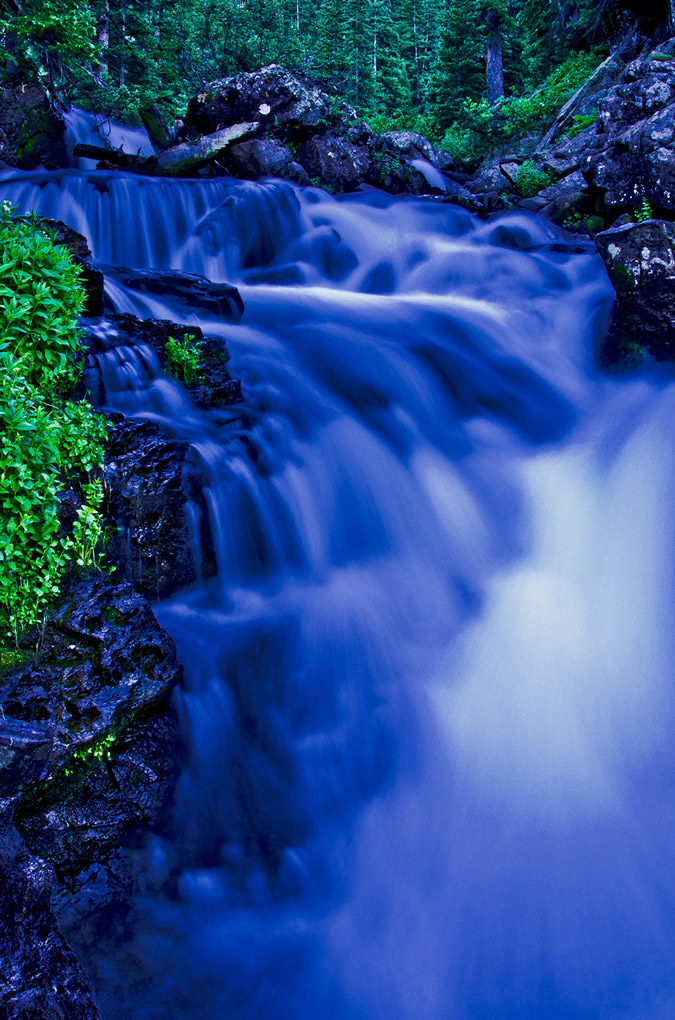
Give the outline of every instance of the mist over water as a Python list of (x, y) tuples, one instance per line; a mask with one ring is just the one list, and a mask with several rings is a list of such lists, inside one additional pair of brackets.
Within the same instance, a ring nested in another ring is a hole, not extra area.
[[(134, 906), (132, 933), (123, 945), (104, 944), (90, 966), (106, 1020), (315, 1020), (661, 1020), (675, 1012), (675, 734), (673, 677), (673, 385), (665, 373), (611, 380), (592, 367), (613, 294), (597, 255), (540, 220), (513, 214), (481, 222), (455, 207), (370, 193), (340, 198), (278, 182), (159, 181), (95, 170), (4, 175), (3, 198), (69, 222), (87, 236), (95, 258), (107, 265), (107, 301), (118, 311), (195, 323), (227, 343), (245, 400), (227, 413), (198, 411), (177, 384), (161, 377), (150, 349), (114, 347), (93, 358), (88, 375), (106, 406), (151, 418), (190, 443), (206, 496), (218, 574), (155, 608), (187, 668), (178, 706), (190, 755), (178, 784), (172, 829), (146, 842), (146, 892)], [(170, 293), (154, 297), (125, 285), (119, 267), (177, 269), (238, 285), (246, 308), (240, 323), (191, 315)]]

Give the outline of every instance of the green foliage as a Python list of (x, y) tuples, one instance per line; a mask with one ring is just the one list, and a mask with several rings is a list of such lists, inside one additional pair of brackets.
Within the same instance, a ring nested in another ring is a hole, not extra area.
[(638, 223), (647, 221), (652, 218), (653, 213), (652, 212), (651, 206), (646, 197), (643, 197), (640, 207), (635, 211), (635, 219)]
[[(81, 566), (96, 564), (94, 550), (102, 531), (98, 509), (102, 496), (100, 486), (81, 484), (101, 464), (106, 427), (88, 404), (65, 399), (74, 382), (73, 360), (81, 353), (81, 338), (75, 322), (84, 299), (77, 268), (66, 249), (54, 245), (35, 219), (15, 217), (5, 203), (0, 213), (0, 323), (0, 432), (4, 438), (0, 451), (0, 639), (18, 639), (21, 632), (36, 623), (49, 602), (57, 595), (62, 577), (73, 559)], [(59, 522), (60, 491), (67, 480), (85, 495), (72, 536), (65, 533)]]
[(540, 166), (534, 160), (525, 160), (519, 167), (517, 172), (516, 183), (519, 193), (524, 197), (532, 197), (554, 182), (555, 177), (551, 172)]
[(441, 141), (442, 146), (461, 164), (474, 164), (499, 147), (503, 147), (514, 140), (543, 129), (553, 118), (559, 109), (587, 79), (604, 57), (600, 51), (572, 54), (558, 67), (532, 92), (526, 95), (508, 96), (494, 107), (490, 107), (484, 98), (478, 101), (465, 100), (458, 112), (458, 117)]
[(200, 377), (200, 363), (203, 356), (203, 344), (196, 341), (195, 335), (189, 334), (177, 339), (169, 337), (165, 346), (167, 370), (176, 378), (188, 384), (196, 383)]
[(118, 738), (114, 732), (109, 732), (107, 735), (91, 743), (78, 748), (72, 755), (72, 765), (64, 767), (63, 773), (65, 777), (71, 778), (83, 769), (87, 769), (93, 765), (111, 760), (111, 751)]
[(572, 124), (565, 133), (569, 139), (574, 138), (588, 127), (592, 126), (595, 122), (597, 118), (597, 109), (595, 108), (586, 115), (578, 114), (574, 116)]

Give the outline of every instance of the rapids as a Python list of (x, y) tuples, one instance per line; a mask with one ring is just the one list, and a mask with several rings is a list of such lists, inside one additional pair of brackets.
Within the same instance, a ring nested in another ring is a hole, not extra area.
[(482, 223), (457, 207), (370, 192), (341, 198), (279, 182), (173, 181), (73, 170), (3, 176), (2, 199), (66, 221), (84, 234), (106, 273), (108, 306), (140, 315), (187, 321), (170, 300), (125, 289), (114, 267), (180, 269), (237, 285), (246, 307), (242, 321), (188, 318), (227, 343), (245, 397), (228, 418), (194, 408), (178, 384), (161, 377), (148, 351), (118, 348), (96, 356), (88, 370), (104, 387), (106, 406), (153, 419), (192, 444), (203, 482), (219, 573), (155, 607), (187, 670), (178, 702), (190, 758), (178, 784), (172, 830), (146, 840), (146, 892), (134, 903), (131, 933), (102, 944), (88, 962), (106, 1020), (656, 1020), (675, 1014), (675, 693), (673, 678), (673, 527), (675, 390), (666, 372), (616, 379), (595, 370), (595, 352), (613, 296), (595, 249), (534, 218), (510, 213)]

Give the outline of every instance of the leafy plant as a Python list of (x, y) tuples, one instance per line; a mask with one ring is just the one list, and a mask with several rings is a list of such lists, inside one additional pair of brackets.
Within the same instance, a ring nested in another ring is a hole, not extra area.
[(551, 172), (540, 166), (533, 160), (526, 160), (519, 166), (516, 178), (516, 183), (518, 190), (523, 197), (532, 197), (555, 181), (555, 177)]
[[(96, 561), (93, 550), (101, 536), (100, 522), (91, 513), (99, 492), (91, 478), (102, 462), (106, 425), (85, 401), (65, 400), (77, 374), (74, 365), (81, 354), (82, 342), (76, 322), (84, 300), (78, 269), (66, 249), (54, 245), (35, 218), (15, 217), (6, 202), (0, 210), (0, 431), (4, 440), (0, 448), (0, 639), (12, 638), (17, 645), (22, 631), (36, 623), (58, 592), (63, 575), (73, 561), (84, 566)], [(85, 495), (71, 536), (59, 522), (60, 493), (66, 481)]]
[(169, 337), (165, 346), (167, 370), (175, 377), (188, 384), (197, 382), (200, 377), (200, 363), (203, 356), (203, 343), (197, 342), (194, 334), (188, 334), (179, 338)]
[(635, 213), (635, 220), (639, 223), (644, 222), (652, 218), (653, 213), (649, 202), (644, 196), (639, 207)]
[(572, 125), (567, 129), (566, 134), (569, 139), (573, 139), (575, 137), (588, 127), (596, 123), (597, 115), (597, 109), (593, 108), (588, 114), (576, 114), (573, 119)]

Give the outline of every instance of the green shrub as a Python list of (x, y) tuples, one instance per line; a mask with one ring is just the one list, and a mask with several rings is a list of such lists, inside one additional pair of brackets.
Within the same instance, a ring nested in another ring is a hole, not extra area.
[(188, 384), (197, 382), (200, 377), (200, 362), (203, 356), (203, 344), (196, 341), (195, 335), (188, 334), (178, 339), (169, 336), (165, 346), (167, 370), (176, 378)]
[(640, 206), (635, 213), (635, 219), (638, 223), (647, 221), (652, 218), (652, 211), (651, 206), (647, 199), (643, 198)]
[(532, 197), (554, 182), (555, 178), (549, 171), (541, 167), (534, 160), (526, 160), (519, 166), (516, 178), (516, 183), (519, 193), (524, 197)]
[(546, 78), (542, 84), (528, 95), (508, 96), (491, 108), (485, 98), (478, 102), (465, 100), (460, 109), (457, 120), (447, 131), (440, 143), (461, 166), (474, 166), (493, 151), (529, 134), (540, 131), (553, 120), (559, 109), (590, 76), (605, 56), (599, 50), (589, 52), (572, 54)]
[[(3, 439), (0, 449), (0, 641), (12, 637), (16, 644), (22, 631), (36, 623), (57, 592), (64, 573), (72, 561), (83, 567), (97, 565), (95, 547), (103, 532), (99, 508), (103, 489), (89, 478), (102, 462), (106, 425), (85, 401), (66, 400), (77, 375), (75, 365), (81, 353), (81, 338), (76, 322), (84, 300), (78, 269), (66, 249), (55, 245), (34, 219), (15, 217), (5, 203), (0, 210), (0, 429)], [(59, 523), (60, 494), (66, 482), (82, 495), (82, 504), (70, 534)]]

